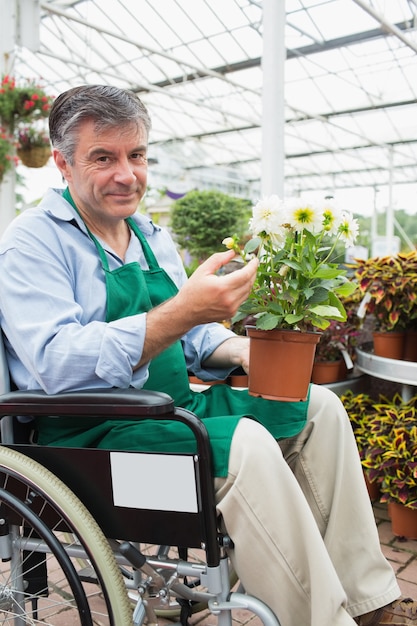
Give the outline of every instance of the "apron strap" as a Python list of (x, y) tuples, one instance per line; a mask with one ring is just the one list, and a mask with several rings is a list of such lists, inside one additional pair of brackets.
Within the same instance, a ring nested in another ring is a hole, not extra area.
[[(147, 263), (150, 270), (155, 270), (159, 269), (159, 266), (155, 256), (144, 236), (132, 218), (128, 217), (125, 221), (137, 237), (141, 245)], [(94, 243), (98, 251), (103, 268), (105, 271), (109, 271), (109, 266), (106, 254), (104, 249), (85, 223), (82, 219), (89, 236)], [(71, 195), (68, 185), (63, 193), (63, 197), (69, 202), (79, 216), (82, 217)]]

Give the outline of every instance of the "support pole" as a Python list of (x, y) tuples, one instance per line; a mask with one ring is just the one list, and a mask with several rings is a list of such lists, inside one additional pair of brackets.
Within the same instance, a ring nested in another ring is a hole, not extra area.
[[(5, 74), (14, 75), (14, 59), (17, 45), (24, 46), (35, 52), (39, 47), (40, 9), (39, 0), (0, 0), (0, 76)], [(0, 237), (16, 215), (16, 172), (14, 166), (4, 177), (0, 187)]]
[[(0, 76), (13, 73), (15, 44), (16, 38), (17, 4), (16, 0), (0, 0), (0, 13), (1, 17), (0, 38)], [(16, 212), (15, 207), (15, 191), (16, 173), (13, 166), (7, 173), (0, 184), (0, 237), (15, 216)]]
[(389, 194), (387, 211), (386, 216), (386, 240), (387, 254), (394, 254), (394, 217), (393, 194), (393, 179), (394, 157), (393, 148), (391, 145), (389, 148)]
[(285, 0), (263, 0), (263, 51), (262, 62), (263, 80), (262, 103), (262, 144), (261, 167), (261, 195), (279, 194), (280, 198), (284, 196), (284, 72), (286, 52), (284, 36), (286, 15), (285, 6)]

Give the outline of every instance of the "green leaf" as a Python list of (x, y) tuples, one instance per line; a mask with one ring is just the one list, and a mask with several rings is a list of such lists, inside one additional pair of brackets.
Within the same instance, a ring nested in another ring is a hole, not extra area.
[(256, 327), (261, 330), (271, 330), (275, 328), (280, 324), (282, 318), (283, 317), (268, 313), (265, 313), (258, 317), (256, 324)]
[(336, 278), (342, 276), (345, 272), (339, 268), (337, 267), (333, 268), (326, 266), (322, 266), (314, 273), (314, 277), (317, 278), (322, 278), (329, 279)]
[(355, 282), (345, 281), (347, 282), (344, 282), (340, 285), (336, 287), (334, 291), (339, 295), (343, 297), (347, 297), (351, 295), (357, 288), (357, 284), (353, 283)]
[(304, 314), (297, 314), (299, 315), (289, 313), (284, 318), (286, 323), (291, 325), (292, 326), (296, 325), (299, 321), (303, 320), (304, 316)]
[(262, 242), (262, 239), (259, 237), (254, 237), (253, 239), (249, 240), (246, 244), (244, 248), (244, 253), (246, 254), (250, 254), (254, 252), (258, 249)]
[(341, 319), (346, 322), (347, 316), (346, 311), (344, 306), (343, 304), (335, 293), (330, 292), (329, 295), (329, 304), (332, 306), (337, 308), (339, 312), (342, 317)]
[(243, 320), (244, 319), (248, 316), (248, 313), (243, 311), (240, 311), (240, 310), (231, 318), (231, 322), (234, 323), (236, 323)]
[[(322, 303), (323, 301), (327, 301), (329, 297), (329, 293), (328, 290), (321, 286), (317, 286), (319, 287), (314, 288), (312, 295), (313, 296), (308, 297), (308, 305), (316, 303)], [(307, 290), (305, 290), (306, 296), (307, 294)]]
[(311, 307), (311, 312), (320, 317), (339, 320), (345, 320), (343, 315), (338, 308), (334, 306), (324, 305), (318, 305)]
[(288, 266), (293, 269), (300, 271), (302, 271), (303, 270), (303, 266), (299, 263), (296, 261), (289, 259), (285, 259), (285, 261), (283, 264)]
[(326, 319), (315, 315), (311, 315), (309, 319), (310, 322), (313, 326), (322, 330), (325, 330), (330, 324), (330, 322)]
[(284, 313), (284, 310), (281, 303), (273, 301), (268, 304), (268, 309), (274, 313), (283, 315), (282, 314)]

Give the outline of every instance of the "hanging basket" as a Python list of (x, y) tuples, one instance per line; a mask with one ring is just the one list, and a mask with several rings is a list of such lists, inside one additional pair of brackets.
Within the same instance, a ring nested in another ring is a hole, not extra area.
[(304, 332), (288, 330), (272, 330), (264, 331), (248, 327), (247, 332), (250, 338), (249, 389), (249, 395), (260, 396), (267, 399), (287, 401), (303, 401), (307, 399), (309, 385), (311, 378), (316, 346), (321, 336), (320, 332)]
[(51, 155), (51, 151), (49, 146), (36, 146), (29, 149), (17, 149), (17, 154), (20, 159), (24, 165), (30, 168), (40, 168), (46, 165)]

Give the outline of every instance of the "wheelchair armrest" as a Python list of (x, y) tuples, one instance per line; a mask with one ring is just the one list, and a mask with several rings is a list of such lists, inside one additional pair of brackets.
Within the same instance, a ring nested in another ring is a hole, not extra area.
[[(66, 392), (58, 394), (47, 394), (41, 390), (17, 391), (9, 392), (0, 396), (0, 419), (18, 416), (45, 416), (59, 418), (64, 416), (85, 417), (91, 417), (116, 420), (141, 420), (145, 419), (172, 420), (182, 422), (193, 432), (201, 458), (211, 461), (211, 451), (207, 431), (202, 421), (190, 411), (174, 406), (174, 401), (169, 395), (161, 392), (130, 388), (124, 390), (112, 388), (71, 392)], [(8, 433), (3, 441), (10, 441)]]
[(0, 396), (0, 418), (9, 415), (42, 416), (46, 415), (57, 416), (90, 416), (117, 419), (132, 419), (146, 416), (151, 417), (162, 415), (172, 412), (174, 408), (174, 403), (171, 397), (164, 393), (130, 388), (125, 390), (113, 389), (91, 390), (61, 393), (49, 395), (42, 391), (13, 391)]

